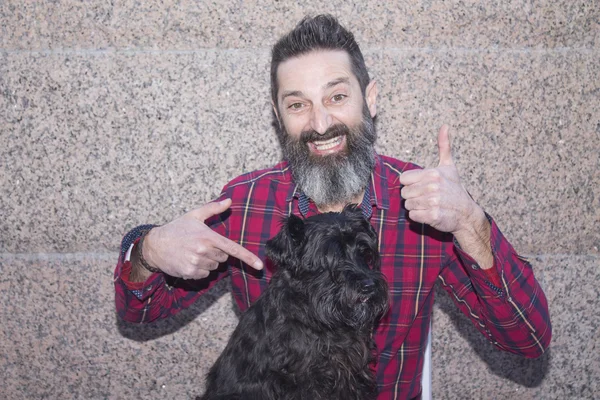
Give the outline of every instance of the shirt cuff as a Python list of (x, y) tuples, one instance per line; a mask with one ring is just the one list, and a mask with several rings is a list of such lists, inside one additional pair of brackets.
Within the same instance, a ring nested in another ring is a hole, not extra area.
[(158, 273), (154, 273), (148, 277), (144, 282), (133, 282), (129, 280), (132, 266), (130, 259), (131, 253), (135, 245), (139, 242), (140, 238), (137, 238), (130, 246), (126, 253), (121, 266), (120, 271), (118, 271), (117, 277), (129, 291), (133, 293), (140, 301), (143, 301), (147, 298), (152, 295), (159, 285), (164, 284), (164, 274)]
[(127, 251), (125, 255), (124, 261), (130, 261), (131, 253), (133, 249), (134, 245), (134, 243), (132, 243)]
[(470, 277), (483, 281), (486, 285), (499, 295), (503, 295), (501, 274), (503, 273), (499, 270), (503, 264), (499, 255), (503, 246), (494, 246), (500, 240), (506, 242), (492, 217), (484, 213), (490, 224), (490, 242), (493, 259), (493, 266), (488, 269), (483, 269), (469, 254), (462, 250), (462, 249), (455, 237), (453, 240), (456, 251), (466, 268)]

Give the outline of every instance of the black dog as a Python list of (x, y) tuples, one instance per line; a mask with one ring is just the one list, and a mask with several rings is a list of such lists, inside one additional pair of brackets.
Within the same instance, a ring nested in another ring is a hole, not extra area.
[(376, 383), (370, 368), (373, 357), (374, 345), (371, 334), (376, 321), (387, 311), (388, 303), (387, 283), (380, 272), (377, 234), (356, 206), (347, 206), (342, 212), (321, 214), (303, 220), (294, 216), (287, 217), (280, 232), (266, 244), (267, 255), (277, 267), (268, 288), (242, 316), (225, 349), (208, 374), (206, 392), (200, 400), (301, 400), (374, 399), (377, 395)]

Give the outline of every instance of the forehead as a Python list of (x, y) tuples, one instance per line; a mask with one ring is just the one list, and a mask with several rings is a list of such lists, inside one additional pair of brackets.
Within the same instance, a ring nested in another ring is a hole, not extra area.
[(316, 93), (320, 92), (324, 87), (328, 83), (341, 78), (347, 78), (351, 85), (359, 85), (357, 79), (352, 71), (350, 58), (347, 52), (340, 50), (317, 50), (299, 56), (288, 59), (280, 64), (277, 71), (278, 89), (278, 99), (283, 91), (299, 91), (305, 94)]

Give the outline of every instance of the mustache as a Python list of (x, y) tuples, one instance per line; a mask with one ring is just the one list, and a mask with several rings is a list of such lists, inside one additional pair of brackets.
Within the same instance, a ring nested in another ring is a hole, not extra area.
[(300, 139), (301, 142), (306, 144), (306, 143), (315, 141), (320, 140), (327, 140), (332, 139), (336, 137), (350, 134), (350, 130), (347, 125), (341, 124), (337, 124), (330, 127), (322, 134), (320, 134), (314, 130), (309, 130), (301, 132)]

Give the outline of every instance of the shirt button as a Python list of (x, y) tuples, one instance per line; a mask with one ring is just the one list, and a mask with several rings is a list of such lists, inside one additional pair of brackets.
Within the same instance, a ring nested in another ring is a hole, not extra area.
[(472, 264), (471, 267), (473, 270), (478, 270), (479, 268), (479, 266), (475, 264)]

